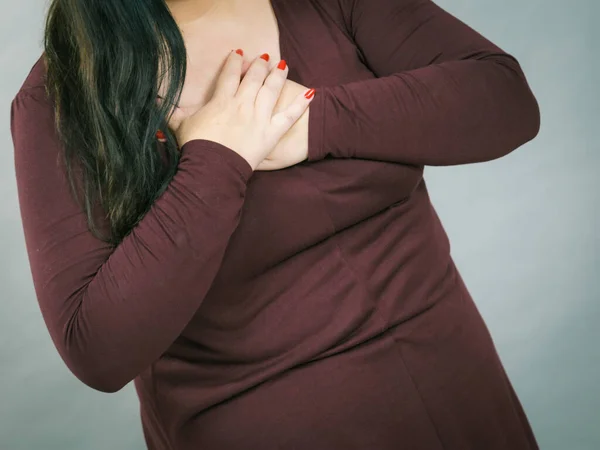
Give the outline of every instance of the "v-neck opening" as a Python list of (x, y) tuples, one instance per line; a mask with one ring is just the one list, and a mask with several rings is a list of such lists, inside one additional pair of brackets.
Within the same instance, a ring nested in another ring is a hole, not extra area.
[(281, 24), (283, 24), (279, 8), (280, 7), (279, 0), (268, 0), (270, 4), (275, 20), (277, 29), (277, 35), (280, 57), (280, 59), (284, 59), (287, 61), (288, 56), (287, 51), (287, 45), (285, 27)]

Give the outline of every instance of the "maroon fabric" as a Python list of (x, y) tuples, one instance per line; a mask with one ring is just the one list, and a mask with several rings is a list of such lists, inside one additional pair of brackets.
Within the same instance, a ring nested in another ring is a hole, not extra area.
[(53, 108), (44, 95), (44, 65), (39, 59), (12, 103), (11, 122), (20, 207), (33, 280), (41, 311), (56, 348), (73, 374), (94, 389), (113, 393), (133, 380), (140, 399), (143, 430), (150, 450), (325, 449), (429, 450), (442, 449), (530, 450), (538, 448), (525, 414), (500, 361), (491, 336), (451, 258), (449, 240), (429, 199), (422, 166), (472, 163), (502, 157), (534, 137), (539, 129), (539, 109), (516, 60), (429, 0), (276, 0), (272, 2), (279, 24), (282, 56), (290, 65), (289, 79), (318, 89), (310, 109), (309, 160), (283, 170), (254, 172), (244, 159), (228, 147), (203, 139), (184, 144), (179, 169), (165, 193), (116, 249), (97, 241), (87, 230), (85, 217), (71, 198), (59, 155), (61, 147), (53, 127)]

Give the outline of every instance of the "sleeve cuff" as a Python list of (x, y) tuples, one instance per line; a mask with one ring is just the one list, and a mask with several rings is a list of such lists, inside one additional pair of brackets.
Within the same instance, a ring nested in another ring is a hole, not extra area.
[(198, 152), (204, 152), (209, 151), (219, 156), (222, 161), (236, 170), (243, 181), (247, 183), (254, 172), (250, 164), (240, 155), (232, 149), (218, 142), (205, 139), (192, 139), (184, 144), (181, 149), (182, 155), (187, 153)]
[(327, 94), (327, 90), (324, 88), (315, 88), (315, 96), (309, 106), (308, 142), (308, 161), (316, 161), (324, 159), (326, 155), (324, 141), (325, 119), (325, 98)]

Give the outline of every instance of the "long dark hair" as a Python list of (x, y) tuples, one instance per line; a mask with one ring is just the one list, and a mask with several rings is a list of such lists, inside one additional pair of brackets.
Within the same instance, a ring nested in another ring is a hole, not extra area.
[[(52, 0), (46, 19), (44, 41), (47, 72), (47, 92), (54, 100), (56, 126), (64, 148), (64, 159), (72, 192), (86, 214), (89, 230), (98, 238), (115, 246), (124, 238), (146, 213), (156, 198), (163, 193), (177, 169), (179, 154), (174, 136), (168, 132), (166, 122), (170, 105), (178, 103), (186, 71), (186, 53), (182, 35), (164, 0)], [(102, 234), (94, 219), (94, 210), (98, 202), (110, 225), (109, 236)], [(163, 164), (155, 133), (160, 129), (168, 137), (164, 146), (168, 165)], [(73, 173), (73, 162), (80, 167), (83, 198), (79, 198)], [(159, 87), (163, 85), (161, 105), (156, 103)]]

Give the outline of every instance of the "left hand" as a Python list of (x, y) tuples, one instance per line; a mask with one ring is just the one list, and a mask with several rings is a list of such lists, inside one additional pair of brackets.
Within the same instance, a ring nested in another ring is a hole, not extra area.
[[(307, 159), (308, 155), (308, 124), (310, 105), (303, 114), (280, 140), (268, 156), (257, 166), (255, 170), (277, 170), (294, 165)], [(286, 81), (278, 101), (274, 109), (273, 114), (277, 113), (289, 106), (300, 93), (308, 90), (308, 88), (286, 78)]]

